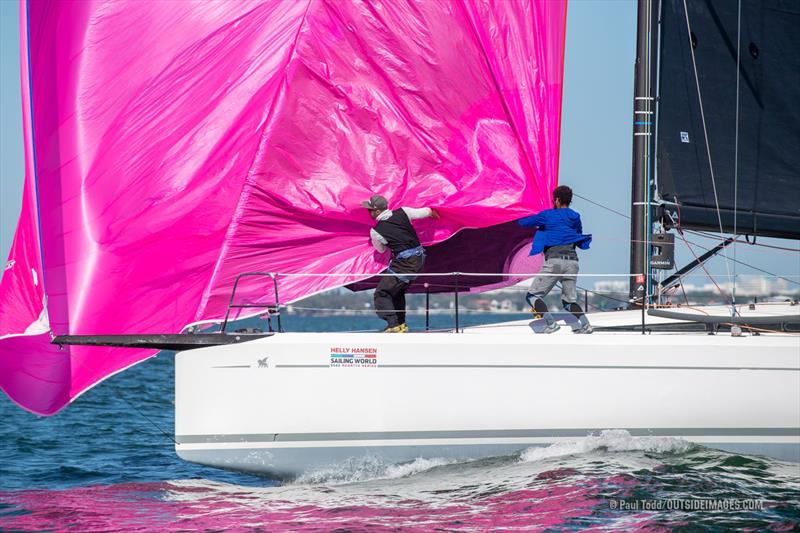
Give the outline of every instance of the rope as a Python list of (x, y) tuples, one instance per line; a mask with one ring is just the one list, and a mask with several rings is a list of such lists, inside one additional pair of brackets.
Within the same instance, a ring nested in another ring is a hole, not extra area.
[(136, 405), (131, 402), (120, 393), (116, 386), (110, 384), (118, 398), (122, 398), (123, 401), (131, 408), (135, 411), (155, 428), (163, 436), (168, 439), (174, 444), (178, 444), (172, 435), (162, 429), (157, 423), (152, 420), (139, 409)]
[[(688, 11), (687, 1), (683, 0), (687, 26), (687, 36), (689, 40), (689, 47), (691, 54), (701, 116), (711, 179), (720, 232), (720, 234), (724, 234), (721, 218), (721, 212), (719, 206), (716, 184), (714, 175), (713, 166), (708, 138), (706, 122), (696, 63), (695, 53), (691, 40), (691, 29)], [(726, 261), (726, 270), (730, 279), (730, 269), (729, 262), (726, 250), (723, 247), (722, 251)]]
[[(778, 279), (782, 279), (794, 284), (800, 284), (800, 283), (789, 279), (785, 276), (775, 274), (769, 271), (765, 270), (743, 261), (733, 258), (733, 262), (772, 276)], [(601, 204), (592, 201), (573, 193), (573, 195), (581, 198), (608, 211), (619, 215), (630, 220), (629, 216)], [(753, 242), (754, 243), (747, 242), (752, 246), (759, 246), (768, 248), (793, 252), (800, 252), (800, 250)], [(700, 244), (690, 241), (683, 236), (682, 237), (685, 243), (694, 245), (706, 251), (711, 250)], [(697, 231), (685, 230), (687, 232), (696, 235), (717, 240), (717, 236), (709, 236)], [(681, 279), (692, 276), (688, 274), (681, 277)], [(629, 240), (632, 242), (636, 242), (636, 240)]]
[(684, 284), (682, 283), (682, 279), (681, 277), (681, 282), (679, 285), (680, 288), (684, 297), (685, 304), (688, 305), (689, 303), (688, 295), (687, 294), (685, 290)]
[[(799, 277), (794, 275), (778, 275), (768, 271), (744, 262), (739, 260), (734, 260), (734, 262), (741, 264), (750, 268), (769, 275), (777, 279), (781, 279), (793, 284), (800, 285), (800, 282), (788, 278), (793, 277)], [(687, 240), (681, 234), (681, 236), (685, 242), (693, 244), (707, 251), (710, 250), (700, 245)], [(711, 238), (710, 236), (705, 238)], [(747, 274), (742, 276), (748, 276)], [(756, 276), (754, 275), (748, 275), (751, 276)]]
[[(725, 293), (717, 283), (713, 277), (706, 268), (704, 263), (700, 262), (697, 256), (688, 242), (683, 235), (682, 232), (678, 232), (681, 237), (684, 241), (695, 259), (711, 281), (722, 295), (725, 295)], [(682, 280), (684, 276), (680, 276), (679, 279)], [(730, 273), (728, 275), (730, 278)]]
[(589, 203), (597, 206), (601, 208), (624, 217), (624, 218), (628, 219), (632, 218), (630, 216), (603, 205), (599, 203), (593, 201), (578, 194), (573, 192), (573, 196), (577, 197)]
[[(619, 298), (615, 298), (604, 294), (600, 291), (596, 291), (587, 289), (583, 287), (577, 286), (578, 290), (583, 290), (591, 294), (595, 294), (596, 295), (613, 301), (620, 302), (626, 304), (631, 303), (627, 300), (624, 300)], [(617, 292), (607, 291), (608, 293), (613, 294), (618, 294)]]
[[(740, 80), (740, 55), (741, 33), (741, 0), (738, 2), (737, 25), (737, 50), (736, 73), (736, 88), (735, 131), (734, 179), (734, 219), (733, 232), (735, 237), (737, 237), (738, 207), (738, 148), (739, 126), (739, 102)], [(736, 281), (737, 265), (734, 261), (734, 273), (732, 293), (733, 306), (735, 311), (736, 291)], [(737, 258), (737, 238), (733, 243), (733, 255), (735, 261)]]
[[(113, 383), (110, 383), (109, 378), (113, 377), (113, 374), (102, 379), (92, 386), (92, 388), (102, 383), (104, 383), (112, 388), (117, 397), (121, 398), (127, 405), (135, 411), (155, 428), (163, 436), (169, 439), (174, 444), (178, 444), (173, 435), (165, 431), (156, 423), (146, 415), (134, 404), (129, 401), (119, 390)], [(96, 374), (98, 373), (94, 366), (95, 365), (89, 365), (87, 361), (82, 358), (72, 359), (72, 361), (77, 363), (77, 365)], [(155, 355), (151, 357), (157, 357)]]
[(528, 323), (520, 324), (498, 323), (500, 324), (482, 324), (470, 326), (465, 326), (464, 329), (484, 329), (497, 328), (520, 327), (525, 327), (525, 328), (529, 327)]
[[(750, 242), (746, 237), (743, 239), (736, 235), (736, 242), (746, 242), (749, 246), (762, 247), (778, 250), (791, 252), (796, 254), (800, 253), (800, 249), (766, 244), (755, 242)], [(685, 232), (702, 237), (717, 240), (717, 237), (701, 231), (695, 230), (687, 230)]]

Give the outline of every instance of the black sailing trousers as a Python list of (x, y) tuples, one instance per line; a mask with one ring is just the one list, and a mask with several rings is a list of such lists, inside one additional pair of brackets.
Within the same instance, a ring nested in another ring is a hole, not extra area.
[(402, 280), (407, 275), (411, 277), (421, 271), (424, 265), (424, 254), (401, 259), (393, 259), (390, 265), (391, 271), (401, 276), (382, 276), (374, 292), (374, 304), (378, 317), (386, 321), (388, 327), (394, 327), (404, 323), (406, 319), (406, 302), (405, 295), (412, 279), (407, 281)]

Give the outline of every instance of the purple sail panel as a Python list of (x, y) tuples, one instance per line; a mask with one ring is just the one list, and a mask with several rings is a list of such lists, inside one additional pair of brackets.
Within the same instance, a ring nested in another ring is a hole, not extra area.
[[(519, 268), (520, 245), (528, 237), (508, 223), (547, 206), (557, 176), (566, 3), (551, 0), (386, 2), (334, 1), (149, 2), (88, 0), (75, 3), (32, 0), (21, 3), (22, 69), (26, 154), (26, 184), (19, 227), (0, 286), (0, 385), (13, 400), (36, 413), (51, 414), (103, 378), (152, 355), (152, 351), (80, 347), (56, 350), (48, 344), (50, 335), (178, 332), (190, 324), (224, 317), (235, 277), (246, 271), (278, 272), (281, 301), (286, 303), (329, 288), (363, 280), (384, 269), (389, 258), (375, 253), (368, 240), (371, 220), (359, 202), (376, 193), (389, 197), (391, 206), (435, 206), (443, 218), (418, 223), (421, 238), (430, 248), (430, 266), (462, 271), (505, 272)], [(269, 280), (254, 280), (239, 287), (237, 301), (274, 300)], [(474, 291), (514, 279), (497, 277), (474, 283)], [(344, 277), (296, 276), (301, 273), (350, 274)]]

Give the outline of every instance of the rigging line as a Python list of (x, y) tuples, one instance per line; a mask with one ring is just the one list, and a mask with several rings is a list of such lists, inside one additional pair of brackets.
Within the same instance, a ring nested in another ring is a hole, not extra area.
[[(679, 278), (680, 283), (677, 283), (674, 285), (665, 289), (662, 289), (662, 293), (666, 295), (667, 301), (667, 306), (672, 305), (672, 298), (676, 297), (679, 287), (682, 292), (685, 300), (685, 305), (689, 305), (689, 301), (682, 282), (682, 278)], [(677, 273), (677, 267), (674, 267), (674, 269)], [(679, 306), (682, 304), (678, 303), (677, 305)]]
[[(354, 313), (375, 314), (376, 309), (372, 308), (368, 309), (354, 309), (330, 308), (312, 307), (292, 306), (293, 311), (334, 312), (345, 311), (349, 313)], [(509, 312), (489, 309), (471, 309), (461, 305), (458, 312), (471, 313), (490, 313), (509, 314)], [(408, 315), (421, 315), (426, 313), (426, 309), (411, 309), (406, 308), (402, 309), (385, 309), (385, 311), (394, 312), (404, 312)], [(427, 311), (432, 315), (444, 316), (453, 314), (453, 309), (443, 308), (434, 308)], [(510, 313), (521, 313), (525, 311), (514, 311)]]
[(785, 276), (778, 275), (768, 271), (744, 262), (737, 259), (737, 262), (742, 265), (758, 271), (769, 275), (777, 279), (780, 279), (796, 285), (800, 285), (800, 282), (791, 279)]
[[(800, 253), (800, 248), (794, 248), (778, 246), (755, 242), (748, 242), (746, 243), (750, 246), (762, 247), (779, 250), (792, 252), (796, 253)], [(686, 229), (685, 232), (702, 237), (716, 240), (719, 238), (715, 235), (710, 234), (700, 231)], [(736, 242), (746, 242), (737, 236)]]
[[(711, 180), (720, 232), (720, 234), (724, 234), (720, 211), (717, 191), (713, 168), (713, 164), (710, 151), (710, 145), (708, 139), (707, 128), (701, 92), (699, 82), (699, 78), (697, 70), (696, 59), (691, 37), (692, 35), (688, 11), (687, 0), (683, 0), (684, 9), (687, 26), (687, 34), (692, 61), (695, 81), (696, 85), (705, 141)], [(730, 272), (729, 259), (724, 248), (722, 251), (726, 261), (726, 269), (730, 279)]]
[[(456, 276), (455, 275), (470, 277), (499, 277), (522, 278), (528, 278), (536, 276), (547, 277), (557, 277), (564, 275), (560, 274), (534, 272), (458, 272), (421, 272), (412, 274), (417, 278), (430, 277)], [(367, 276), (378, 277), (397, 276), (397, 274), (391, 273), (322, 273), (282, 272), (278, 274), (282, 277), (344, 277)], [(580, 274), (581, 276), (590, 277), (617, 277), (630, 278), (632, 274), (628, 272), (624, 273), (592, 273)], [(282, 307), (286, 303), (281, 303)]]
[[(733, 259), (734, 262), (758, 271), (769, 275), (777, 279), (781, 279), (786, 281), (790, 283), (800, 285), (800, 282), (795, 281), (786, 276), (779, 275), (774, 273), (755, 266), (740, 260)], [(689, 241), (682, 236), (683, 240), (688, 243), (695, 245), (706, 251), (710, 251), (710, 248), (706, 248), (702, 245)], [(698, 234), (699, 236), (709, 238), (715, 238), (713, 237), (708, 237), (702, 234)]]
[[(498, 328), (521, 327), (529, 327), (527, 322), (523, 324), (505, 323), (501, 323), (481, 324), (469, 326), (465, 326), (465, 329), (483, 329)], [(452, 328), (448, 330), (430, 330), (430, 332), (441, 331), (452, 331)], [(527, 319), (520, 319), (523, 320), (529, 320)]]
[[(580, 198), (585, 201), (603, 209), (621, 216), (630, 220), (630, 216), (599, 203), (591, 200), (573, 192), (573, 196)], [(800, 252), (800, 249), (772, 245), (755, 242), (748, 242), (749, 245), (793, 252)], [(719, 240), (718, 236), (695, 230), (683, 229), (684, 232), (711, 239)], [(595, 234), (594, 239), (619, 240), (624, 240), (632, 242), (646, 242), (646, 241), (630, 239), (605, 237), (601, 235)], [(742, 242), (741, 238), (737, 238), (737, 242)], [(702, 246), (696, 243), (691, 243), (697, 246)], [(746, 266), (746, 263), (738, 262)]]
[[(738, 207), (738, 149), (739, 127), (739, 107), (740, 85), (740, 55), (741, 33), (741, 0), (738, 2), (737, 25), (737, 50), (736, 73), (736, 94), (735, 125), (735, 142), (734, 165), (734, 213), (733, 232), (735, 239), (733, 243), (733, 257), (735, 262), (737, 255), (737, 223), (738, 215), (737, 211)], [(737, 265), (734, 261), (734, 272), (732, 294), (735, 316), (736, 284)]]
[[(800, 283), (790, 280), (783, 276), (778, 275), (738, 260), (734, 260), (734, 261), (750, 268), (770, 275), (776, 278), (785, 280), (791, 283), (800, 285)], [(685, 243), (696, 260), (699, 260), (690, 245), (690, 242), (685, 237), (682, 231), (679, 230), (678, 233)], [(704, 263), (700, 265), (715, 285), (717, 284), (706, 269)], [(691, 243), (707, 251), (711, 250), (701, 245), (695, 243)], [(679, 220), (680, 218), (680, 204), (677, 205)], [(730, 279), (730, 272), (728, 272), (728, 279)], [(682, 280), (684, 276), (682, 276), (678, 279)], [(735, 284), (735, 279), (732, 279), (733, 283)], [(726, 255), (726, 260), (728, 259)]]
[(607, 299), (626, 304), (631, 303), (627, 300), (625, 300), (618, 298), (608, 296), (600, 292), (598, 292), (579, 286), (575, 286), (579, 289), (587, 292)]
[(800, 253), (800, 249), (796, 248), (783, 247), (779, 246), (772, 245), (754, 242), (747, 242), (748, 245), (762, 247), (779, 250), (792, 252), (795, 253)]
[[(737, 259), (733, 259), (734, 263), (739, 264), (769, 275), (778, 279), (782, 279), (794, 284), (798, 284), (797, 282), (752, 265), (746, 262)], [(617, 214), (630, 220), (630, 216), (601, 204), (588, 199), (573, 192), (573, 195), (610, 212)], [(790, 251), (799, 251), (794, 249), (780, 247), (758, 243), (752, 243), (754, 245)], [(681, 237), (687, 245), (692, 244), (706, 251), (711, 250), (700, 244), (689, 241), (682, 234)], [(702, 233), (690, 230), (684, 230), (699, 236), (716, 239), (717, 237), (708, 236)], [(726, 260), (730, 259), (725, 255)], [(730, 277), (730, 270), (727, 275)]]
[[(580, 198), (585, 201), (603, 209), (621, 216), (630, 220), (630, 216), (599, 203), (591, 200), (573, 192), (573, 196)], [(777, 246), (753, 242), (755, 243), (747, 243), (753, 246), (757, 246), (793, 252), (800, 252), (798, 249)], [(685, 229), (684, 232), (703, 237), (717, 240), (719, 239), (716, 235), (712, 235), (702, 232), (693, 230)], [(594, 239), (602, 239), (611, 240), (614, 238), (604, 237), (600, 235), (595, 235)], [(645, 241), (630, 239), (629, 242), (647, 242)], [(738, 263), (746, 266), (750, 266), (746, 263), (739, 261)], [(703, 246), (696, 243), (691, 243), (702, 248)], [(629, 239), (615, 239), (617, 240), (627, 240)], [(741, 242), (741, 240), (737, 238), (737, 242)], [(709, 249), (703, 248), (707, 251)]]
[[(114, 376), (112, 375), (96, 383), (88, 388), (92, 388), (102, 383), (108, 384), (114, 391), (117, 396), (123, 399), (126, 404), (137, 412), (146, 420), (151, 424), (164, 436), (171, 440), (174, 444), (178, 444), (174, 437), (162, 429), (153, 421), (149, 418), (133, 404), (122, 395), (119, 390), (114, 384), (109, 382), (109, 379)], [(97, 372), (94, 365), (90, 365), (87, 361), (80, 359), (75, 360), (76, 364), (85, 370), (87, 369), (93, 372)], [(147, 358), (148, 359), (155, 358), (158, 354), (157, 353)], [(83, 394), (87, 389), (83, 389), (85, 390), (79, 394)], [(71, 403), (77, 396), (70, 400)], [(143, 360), (138, 362), (145, 362)]]
[(142, 417), (160, 432), (163, 436), (167, 438), (172, 442), (177, 445), (178, 444), (173, 435), (170, 434), (165, 431), (156, 423), (146, 415), (134, 404), (122, 395), (117, 387), (109, 383), (118, 397), (122, 399), (127, 405), (138, 413)]
[[(735, 263), (758, 271), (769, 275), (778, 279), (782, 279), (794, 284), (798, 284), (798, 282), (792, 280), (785, 276), (782, 276), (766, 270), (762, 269), (744, 261), (736, 259), (730, 259)], [(791, 248), (781, 247), (758, 243), (750, 243), (751, 246), (759, 246), (792, 252), (800, 252), (800, 250)], [(683, 232), (690, 233), (699, 237), (718, 240), (717, 235), (711, 235), (692, 230), (682, 230)], [(684, 235), (683, 240), (687, 243), (698, 247), (704, 251), (708, 251), (711, 249), (702, 244), (688, 240)], [(615, 240), (612, 238), (604, 237), (595, 235), (595, 239)], [(631, 240), (629, 242), (643, 242), (645, 241)], [(691, 274), (685, 274), (682, 278), (691, 276)], [(629, 239), (617, 239), (627, 241)], [(608, 276), (613, 277), (610, 273)]]
[(684, 284), (683, 283), (681, 279), (681, 283), (679, 283), (684, 299), (686, 305), (689, 305), (689, 301), (688, 296), (685, 290)]
[[(717, 283), (713, 277), (706, 268), (704, 263), (700, 262), (697, 256), (692, 248), (690, 244), (685, 238), (681, 231), (679, 234), (684, 241), (697, 262), (718, 290), (720, 294), (725, 295), (725, 293)], [(683, 275), (678, 279), (682, 279)]]
[[(589, 203), (630, 220), (630, 216), (599, 203), (591, 200), (574, 192), (573, 195)], [(798, 283), (784, 277), (765, 270), (734, 258), (733, 260), (734, 264), (740, 264), (769, 275), (779, 279), (785, 280), (795, 284)], [(752, 245), (795, 252), (799, 250), (758, 243), (752, 243)], [(693, 244), (707, 251), (710, 250), (702, 245), (688, 241), (682, 234), (681, 236), (684, 242)], [(708, 236), (702, 233), (690, 230), (686, 231), (699, 236), (716, 239), (716, 237)], [(726, 261), (728, 260), (727, 254), (723, 251)], [(728, 275), (730, 278), (730, 272), (728, 269)], [(737, 110), (738, 113), (738, 105)]]
[[(774, 278), (784, 280), (788, 282), (793, 284), (800, 285), (800, 282), (792, 280), (788, 277), (780, 275), (774, 273), (760, 268), (753, 265), (740, 260), (734, 260), (739, 264), (758, 271), (768, 275)], [(709, 251), (711, 248), (706, 248), (703, 246), (694, 242), (687, 240), (682, 234), (681, 237), (687, 245), (692, 245), (696, 246), (705, 251)], [(681, 280), (686, 277), (690, 277), (692, 276), (688, 273), (680, 277)]]
[[(529, 287), (526, 281), (525, 286), (509, 286), (501, 289), (497, 289), (497, 292), (518, 292), (520, 293), (529, 291)], [(580, 286), (575, 286), (582, 290), (587, 290), (591, 292), (599, 295), (608, 294), (619, 294), (625, 292), (625, 291), (616, 290), (618, 291), (612, 290), (586, 289)], [(484, 295), (494, 291), (488, 291), (485, 293), (479, 293)], [(448, 293), (439, 293), (443, 295)], [(626, 304), (629, 301), (625, 300)], [(421, 294), (420, 292), (415, 294)]]
[(631, 218), (630, 216), (601, 204), (584, 197), (578, 194), (573, 192), (573, 196), (577, 197), (587, 202), (597, 206), (601, 208), (629, 219)]

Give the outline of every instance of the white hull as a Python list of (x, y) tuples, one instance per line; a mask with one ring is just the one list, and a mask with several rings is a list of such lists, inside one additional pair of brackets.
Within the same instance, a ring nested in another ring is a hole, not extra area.
[[(505, 454), (531, 447), (579, 438), (604, 429), (625, 429), (633, 435), (671, 436), (731, 451), (762, 454), (800, 462), (800, 337), (768, 335), (734, 338), (729, 335), (612, 333), (533, 335), (523, 324), (505, 327), (468, 330), (461, 334), (447, 333), (398, 335), (346, 333), (285, 333), (247, 343), (182, 352), (176, 356), (176, 451), (183, 459), (216, 467), (290, 477), (352, 458), (371, 457), (394, 463), (436, 457), (459, 459)], [(349, 349), (361, 349), (376, 353), (375, 361), (361, 357), (363, 366), (336, 366), (331, 357)]]

